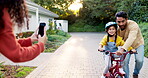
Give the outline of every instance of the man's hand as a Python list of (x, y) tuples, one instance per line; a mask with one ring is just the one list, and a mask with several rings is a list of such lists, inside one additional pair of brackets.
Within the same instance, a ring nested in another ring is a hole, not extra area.
[(122, 55), (125, 50), (122, 48), (120, 50), (116, 51), (116, 55)]
[(134, 49), (130, 50), (134, 53), (138, 52)]

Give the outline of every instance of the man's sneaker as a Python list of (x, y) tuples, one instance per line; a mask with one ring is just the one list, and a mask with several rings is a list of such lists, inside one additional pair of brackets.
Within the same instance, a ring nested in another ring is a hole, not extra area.
[(138, 75), (133, 75), (133, 78), (138, 78)]
[(101, 78), (105, 78), (105, 76), (101, 76)]
[(124, 73), (123, 68), (119, 68), (119, 72), (123, 74), (125, 74), (125, 71)]

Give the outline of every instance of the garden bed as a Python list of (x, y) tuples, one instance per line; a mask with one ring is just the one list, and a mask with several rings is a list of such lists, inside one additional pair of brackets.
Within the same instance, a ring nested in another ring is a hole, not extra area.
[(16, 66), (10, 65), (2, 65), (2, 63), (0, 63), (0, 78), (24, 78), (36, 68), (36, 67), (20, 66), (18, 66), (14, 65)]

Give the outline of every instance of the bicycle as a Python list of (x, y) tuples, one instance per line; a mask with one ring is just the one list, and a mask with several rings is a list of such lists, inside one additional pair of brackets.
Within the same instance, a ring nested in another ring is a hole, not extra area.
[[(105, 52), (105, 54), (109, 54), (110, 57), (111, 57), (111, 61), (112, 63), (111, 63), (111, 67), (109, 69), (108, 73), (105, 75), (105, 78), (124, 78), (125, 74), (122, 74), (119, 70), (120, 67), (120, 63), (123, 62), (127, 54), (130, 53), (130, 54), (138, 54), (135, 52), (135, 53), (131, 51), (125, 52), (123, 53), (123, 58), (121, 59), (113, 57), (114, 54), (117, 54), (115, 52), (105, 51), (105, 50), (99, 52)], [(115, 64), (113, 62), (117, 62)], [(98, 50), (99, 51), (99, 50)]]

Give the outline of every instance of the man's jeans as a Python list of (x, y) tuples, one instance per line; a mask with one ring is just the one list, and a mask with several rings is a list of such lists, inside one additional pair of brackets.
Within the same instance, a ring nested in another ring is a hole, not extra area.
[[(135, 56), (135, 66), (133, 74), (136, 75), (138, 75), (143, 65), (144, 57), (144, 45), (142, 45), (137, 48), (136, 49), (136, 50), (138, 54), (134, 54)], [(123, 68), (125, 72), (126, 73), (125, 78), (129, 78), (129, 63), (131, 55), (132, 54), (127, 54), (127, 55), (124, 61), (124, 65)]]

